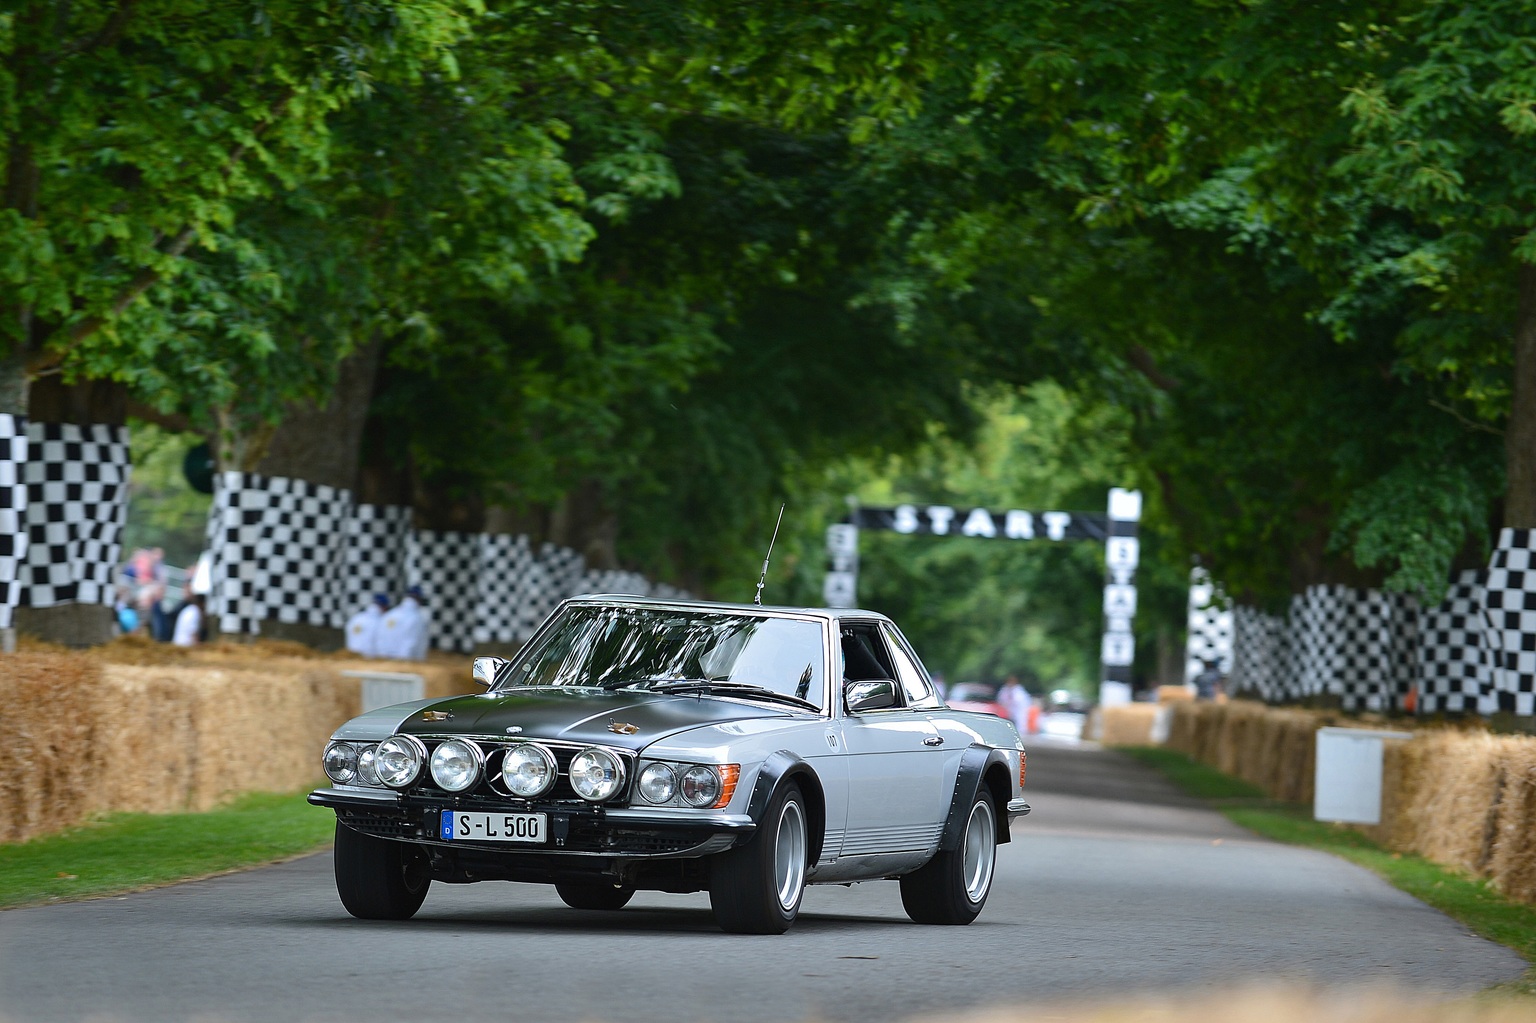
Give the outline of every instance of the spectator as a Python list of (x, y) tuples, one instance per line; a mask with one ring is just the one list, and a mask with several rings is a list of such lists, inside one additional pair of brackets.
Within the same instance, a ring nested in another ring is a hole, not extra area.
[(197, 645), (201, 639), (205, 598), (202, 594), (194, 594), (189, 597), (176, 616), (172, 641), (176, 646), (189, 647)]
[(374, 595), (369, 604), (350, 618), (346, 627), (346, 646), (348, 650), (368, 657), (379, 657), (379, 631), (382, 620), (389, 607), (389, 599), (387, 594), (379, 593)]
[(1215, 699), (1223, 681), (1223, 677), (1216, 660), (1204, 660), (1202, 671), (1194, 677), (1193, 682), (1195, 690), (1196, 699), (1200, 701), (1210, 701)]
[(425, 597), (420, 586), (410, 586), (399, 604), (384, 615), (379, 625), (376, 646), (378, 656), (406, 660), (425, 660), (430, 632), (430, 616), (424, 607)]
[(1033, 699), (1015, 675), (1010, 675), (997, 694), (997, 702), (1007, 713), (1021, 735), (1029, 734), (1029, 714)]

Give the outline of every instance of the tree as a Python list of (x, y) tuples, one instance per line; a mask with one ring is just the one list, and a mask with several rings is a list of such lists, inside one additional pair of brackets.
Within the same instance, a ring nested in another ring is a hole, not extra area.
[(57, 3), (37, 1), (0, 16), (0, 137), (4, 154), (4, 197), (0, 212), (0, 276), (9, 291), (0, 314), (0, 343), (6, 352), (0, 410), (26, 413), (25, 384), (35, 374), (56, 371), (110, 377), (138, 360), (117, 342), (116, 325), (137, 310), (145, 291), (174, 279), (196, 248), (215, 242), (215, 232), (232, 224), (236, 202), (290, 185), (325, 158), (327, 116), (368, 92), (377, 75), (418, 73), (447, 59), (448, 48), (465, 30), (472, 7), (454, 0), (328, 5), (280, 2), (255, 9), (167, 0), (152, 3), (118, 2)]

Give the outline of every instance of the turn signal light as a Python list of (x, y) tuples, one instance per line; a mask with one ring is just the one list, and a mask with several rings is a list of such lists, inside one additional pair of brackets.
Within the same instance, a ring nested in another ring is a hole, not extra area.
[(711, 808), (722, 808), (728, 805), (739, 782), (740, 766), (736, 764), (724, 764), (717, 767), (721, 782), (721, 794)]
[(1024, 787), (1026, 778), (1027, 755), (1025, 751), (1021, 749), (1019, 751), (1019, 760), (1018, 781), (1021, 789)]

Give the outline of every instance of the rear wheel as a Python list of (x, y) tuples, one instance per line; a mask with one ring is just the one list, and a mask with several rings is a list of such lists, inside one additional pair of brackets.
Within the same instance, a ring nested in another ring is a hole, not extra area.
[(713, 860), (710, 887), (711, 906), (717, 921), (724, 931), (738, 933), (777, 934), (785, 932), (797, 917), (806, 880), (809, 843), (809, 827), (804, 798), (798, 786), (789, 781), (775, 793), (765, 811), (757, 833), (744, 845), (717, 855)]
[(635, 888), (629, 886), (615, 887), (598, 883), (560, 882), (555, 885), (559, 897), (571, 908), (586, 910), (617, 910), (623, 908), (631, 899), (635, 893)]
[(337, 821), (333, 859), (337, 890), (344, 906), (351, 915), (363, 919), (404, 920), (413, 916), (422, 905), (431, 882), (427, 856), (420, 848), (408, 843), (380, 839), (358, 832)]
[(990, 891), (995, 867), (997, 836), (996, 816), (991, 794), (983, 787), (973, 800), (959, 844), (955, 850), (941, 851), (924, 867), (899, 879), (903, 905), (910, 918), (917, 923), (958, 925), (969, 924), (979, 914)]

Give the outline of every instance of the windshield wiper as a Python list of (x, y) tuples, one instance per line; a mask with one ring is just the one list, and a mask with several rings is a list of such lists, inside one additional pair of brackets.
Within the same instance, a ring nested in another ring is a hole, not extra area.
[(691, 690), (729, 695), (751, 696), (778, 702), (782, 702), (819, 712), (819, 707), (809, 701), (792, 695), (781, 693), (766, 687), (753, 684), (717, 680), (713, 681), (701, 680), (681, 680), (673, 683), (665, 683), (658, 686), (658, 690), (667, 693), (676, 693)]
[(599, 687), (605, 690), (613, 690), (629, 688), (653, 689), (657, 691), (669, 691), (670, 687), (678, 686), (693, 687), (706, 687), (712, 684), (706, 679), (679, 678), (671, 679), (652, 679), (634, 679), (612, 680), (600, 683)]

